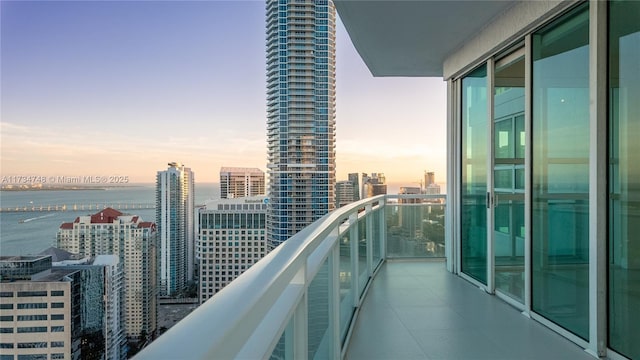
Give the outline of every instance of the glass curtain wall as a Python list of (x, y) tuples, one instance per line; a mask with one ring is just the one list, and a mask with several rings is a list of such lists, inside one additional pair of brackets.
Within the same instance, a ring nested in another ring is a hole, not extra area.
[(590, 116), (589, 107), (589, 19), (588, 3), (584, 3), (533, 35), (533, 69), (532, 139), (532, 307), (534, 311), (586, 340), (589, 333), (589, 296), (588, 292), (589, 266), (589, 143)]
[(494, 78), (494, 190), (495, 198), (494, 225), (495, 286), (498, 291), (524, 303), (524, 169), (525, 145), (524, 112), (525, 105), (524, 78), (525, 63), (523, 50), (507, 56), (496, 63)]
[(487, 77), (486, 64), (462, 79), (462, 152), (461, 203), (461, 271), (486, 285), (487, 281), (487, 206), (486, 200), (487, 194), (488, 124), (487, 102)]
[(609, 153), (609, 285), (609, 347), (632, 359), (640, 359), (640, 258), (640, 1), (611, 1), (609, 5)]

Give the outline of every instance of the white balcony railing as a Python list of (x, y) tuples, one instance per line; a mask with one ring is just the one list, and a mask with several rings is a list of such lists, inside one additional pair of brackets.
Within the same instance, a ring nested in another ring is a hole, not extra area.
[(346, 349), (351, 328), (368, 284), (378, 266), (388, 257), (444, 257), (444, 195), (380, 195), (342, 207), (316, 221), (278, 247), (139, 353), (136, 359), (340, 359)]

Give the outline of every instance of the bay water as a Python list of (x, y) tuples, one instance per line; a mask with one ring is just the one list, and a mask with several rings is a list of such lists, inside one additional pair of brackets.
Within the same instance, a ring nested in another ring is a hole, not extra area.
[[(97, 213), (96, 207), (101, 208), (105, 206), (120, 206), (119, 212), (141, 216), (144, 221), (155, 221), (155, 208), (131, 208), (135, 206), (155, 204), (155, 184), (143, 184), (142, 185), (86, 190), (43, 190), (21, 191), (0, 191), (0, 207), (4, 210), (8, 208), (35, 208), (66, 205), (66, 211), (4, 211), (0, 212), (0, 255), (4, 256), (23, 255), (36, 255), (51, 246), (55, 246), (57, 230), (63, 222), (73, 222), (76, 217)], [(196, 206), (202, 204), (207, 200), (219, 198), (219, 184), (210, 184), (195, 184), (194, 194)], [(87, 208), (90, 204), (92, 211)]]

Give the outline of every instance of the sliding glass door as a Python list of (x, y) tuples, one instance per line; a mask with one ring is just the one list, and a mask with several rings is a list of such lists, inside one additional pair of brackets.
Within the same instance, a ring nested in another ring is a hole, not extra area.
[(589, 100), (589, 5), (585, 3), (532, 35), (533, 70), (532, 137), (532, 306), (533, 311), (587, 340), (589, 332), (589, 138), (590, 121)]
[(487, 285), (487, 202), (488, 144), (489, 125), (487, 111), (487, 77), (486, 64), (471, 73), (462, 80), (462, 136), (461, 201), (461, 272)]
[(493, 235), (495, 290), (524, 304), (524, 266), (525, 248), (524, 244), (525, 230), (524, 198), (525, 184), (525, 141), (526, 137), (524, 117), (525, 105), (525, 72), (524, 49), (520, 49), (496, 61), (494, 74), (493, 109), (493, 198)]
[(640, 272), (640, 1), (611, 1), (609, 5), (609, 104), (610, 108), (609, 119), (609, 194), (609, 302), (609, 344), (611, 348), (632, 359), (640, 359)]

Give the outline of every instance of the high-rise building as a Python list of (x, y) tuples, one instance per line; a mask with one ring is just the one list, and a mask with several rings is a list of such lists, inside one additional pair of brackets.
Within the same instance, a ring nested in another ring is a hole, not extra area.
[(231, 199), (223, 199), (207, 202), (205, 208), (200, 209), (200, 226), (197, 256), (200, 261), (199, 278), (200, 303), (203, 303), (240, 275), (247, 269), (267, 254), (266, 231), (266, 220), (267, 198), (263, 196)]
[(220, 199), (265, 195), (265, 175), (263, 171), (257, 168), (226, 167), (222, 167), (220, 171)]
[(51, 255), (24, 256), (0, 256), (0, 277), (2, 284), (0, 295), (0, 317), (2, 321), (1, 354), (7, 358), (28, 359), (126, 359), (126, 340), (124, 332), (123, 311), (124, 304), (123, 293), (124, 288), (122, 265), (116, 255), (76, 258), (67, 253), (65, 260), (53, 262)]
[(353, 185), (354, 200), (360, 200), (360, 193), (359, 174), (357, 173), (349, 173), (348, 175), (348, 179)]
[[(398, 206), (398, 224), (402, 231), (404, 236), (412, 240), (418, 238), (422, 231), (422, 221), (424, 214), (424, 207), (420, 205), (413, 205), (409, 206), (408, 204), (420, 204), (423, 202), (421, 198), (416, 197), (416, 198), (407, 197), (403, 198), (401, 196), (398, 200), (398, 204), (403, 204), (403, 206)], [(422, 190), (420, 187), (400, 187), (398, 194), (401, 195), (417, 195), (421, 194)]]
[(425, 179), (425, 186), (424, 193), (427, 194), (435, 195), (440, 194), (441, 190), (440, 186), (439, 185), (435, 183), (435, 176), (434, 172), (426, 172), (426, 170), (424, 175)]
[(373, 173), (372, 172), (370, 176), (364, 172), (362, 175), (362, 198), (371, 197), (378, 195), (386, 194), (387, 192), (386, 178), (383, 173)]
[(269, 181), (268, 189), (269, 201), (267, 218), (268, 224), (268, 239), (270, 247), (276, 246), (335, 208), (335, 161), (335, 8), (330, 0), (267, 0), (266, 7), (267, 114), (268, 169)]
[(431, 185), (435, 184), (435, 176), (434, 172), (426, 172), (425, 170), (424, 177), (424, 186), (427, 187)]
[(126, 215), (110, 207), (91, 215), (77, 217), (73, 222), (62, 224), (58, 230), (57, 237), (57, 245), (59, 249), (84, 256), (116, 255), (123, 269), (125, 278), (125, 325), (127, 338), (136, 339), (141, 333), (152, 335), (157, 331), (157, 242), (156, 224), (152, 222), (145, 222), (140, 216), (132, 215)]
[(174, 296), (185, 290), (188, 282), (193, 280), (195, 255), (194, 198), (194, 175), (190, 168), (172, 161), (166, 171), (158, 171), (156, 182), (156, 223), (158, 228), (160, 257), (159, 263), (160, 273), (160, 296)]
[(336, 182), (336, 187), (335, 191), (336, 195), (336, 207), (341, 207), (345, 205), (353, 202), (356, 200), (354, 192), (354, 184), (348, 180), (340, 181)]

